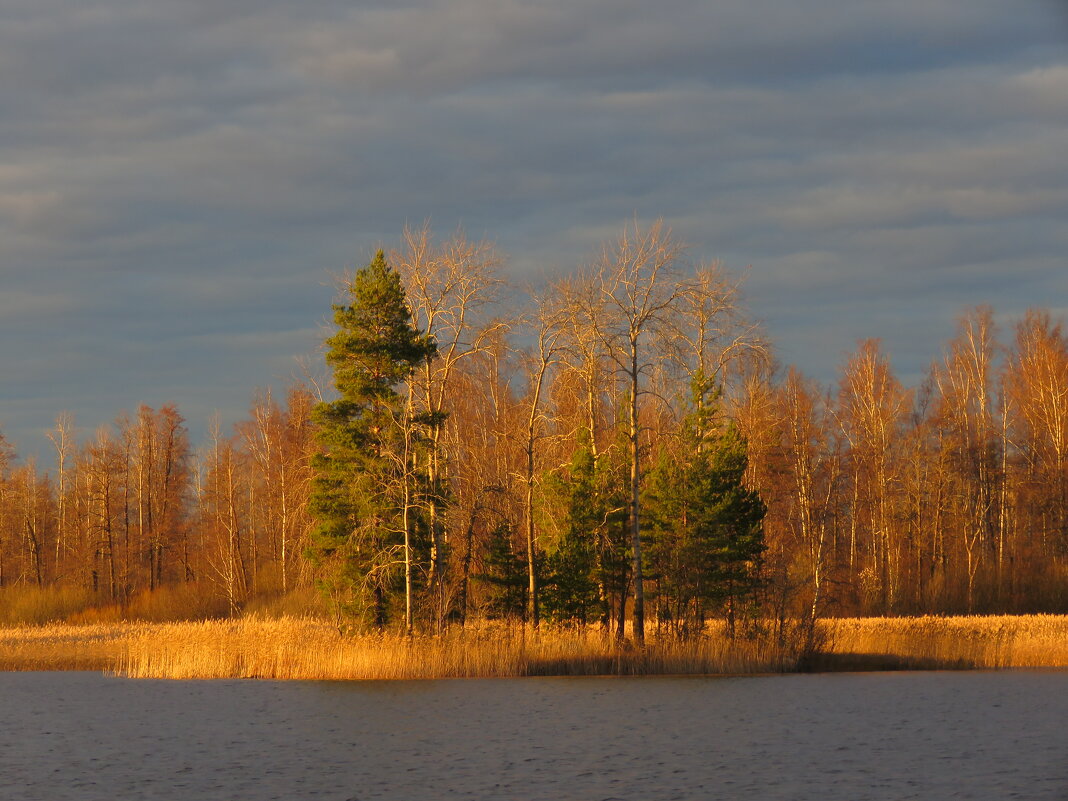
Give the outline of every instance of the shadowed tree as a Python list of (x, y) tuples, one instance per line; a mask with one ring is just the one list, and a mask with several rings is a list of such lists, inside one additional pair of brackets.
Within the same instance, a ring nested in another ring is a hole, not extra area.
[(602, 549), (600, 545), (604, 531), (613, 518), (619, 518), (624, 506), (619, 500), (607, 498), (602, 475), (604, 460), (596, 459), (589, 433), (584, 427), (578, 435), (578, 447), (563, 470), (546, 480), (546, 515), (556, 517), (556, 536), (546, 555), (545, 605), (549, 617), (555, 621), (588, 623), (591, 619), (604, 620), (607, 613), (604, 577), (602, 573)]
[(679, 633), (701, 633), (708, 613), (722, 611), (731, 637), (744, 602), (754, 594), (759, 584), (760, 559), (764, 549), (762, 522), (767, 509), (756, 491), (745, 488), (744, 477), (747, 465), (746, 446), (734, 423), (717, 421), (717, 402), (695, 382), (690, 414), (686, 418), (675, 447), (664, 447), (650, 476), (646, 496), (651, 528), (649, 562), (667, 602), (661, 606)]

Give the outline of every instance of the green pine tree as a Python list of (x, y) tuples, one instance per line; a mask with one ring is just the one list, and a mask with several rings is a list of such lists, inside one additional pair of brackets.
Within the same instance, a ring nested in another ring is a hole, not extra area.
[(546, 477), (548, 507), (562, 510), (559, 536), (555, 542), (549, 544), (545, 558), (545, 578), (543, 584), (545, 614), (554, 622), (585, 622), (603, 617), (604, 608), (597, 581), (598, 556), (597, 545), (598, 530), (605, 525), (607, 514), (597, 483), (596, 466), (588, 431), (580, 432), (579, 443), (565, 474)]
[(628, 465), (620, 459), (626, 447), (616, 447), (595, 455), (588, 429), (579, 431), (577, 445), (570, 462), (564, 470), (546, 476), (542, 483), (545, 488), (541, 514), (554, 520), (544, 528), (557, 532), (546, 543), (544, 578), (541, 590), (547, 617), (556, 622), (588, 622), (599, 620), (607, 631), (615, 625), (618, 638), (623, 638), (627, 597), (629, 592), (631, 560), (625, 474)]
[(399, 391), (413, 369), (434, 356), (435, 344), (414, 326), (401, 282), (380, 250), (368, 266), (356, 272), (348, 287), (348, 304), (333, 306), (336, 333), (327, 339), (326, 361), (333, 371), (337, 400), (318, 404), (312, 412), (321, 451), (312, 461), (315, 472), (309, 506), (316, 521), (308, 553), (320, 570), (320, 585), (332, 600), (340, 617), (381, 625), (387, 623), (406, 560), (412, 560), (412, 535), (418, 528), (405, 512), (411, 492), (410, 456), (413, 424), (405, 395)]
[(743, 481), (747, 463), (747, 446), (734, 424), (716, 425), (717, 399), (695, 382), (693, 411), (686, 420), (676, 449), (663, 449), (649, 479), (648, 502), (651, 517), (650, 572), (658, 583), (661, 614), (681, 633), (701, 630), (708, 614), (722, 614), (732, 636), (737, 618), (760, 585), (760, 560), (765, 549), (762, 524), (766, 509), (757, 492), (747, 489)]
[(502, 620), (520, 620), (525, 618), (527, 607), (527, 564), (524, 556), (516, 552), (512, 527), (507, 523), (502, 523), (490, 532), (483, 561), (483, 570), (473, 577), (485, 587), (484, 615), (489, 619)]

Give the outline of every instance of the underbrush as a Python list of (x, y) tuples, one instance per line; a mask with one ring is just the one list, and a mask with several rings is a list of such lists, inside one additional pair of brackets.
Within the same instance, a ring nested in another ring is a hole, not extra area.
[(144, 590), (133, 595), (126, 604), (114, 603), (90, 607), (69, 618), (69, 622), (77, 624), (112, 623), (125, 621), (150, 622), (165, 622), (214, 618), (226, 616), (229, 608), (226, 600), (194, 583), (166, 585), (155, 590)]
[(146, 589), (133, 593), (126, 601), (114, 600), (85, 588), (65, 586), (40, 587), (30, 584), (21, 584), (0, 588), (0, 626), (35, 626), (52, 623), (67, 623), (77, 625), (106, 624), (126, 622), (172, 622), (227, 618), (232, 616), (251, 615), (273, 617), (327, 616), (320, 594), (310, 587), (296, 589), (286, 593), (266, 592), (250, 597), (234, 615), (225, 596), (213, 584), (191, 582), (165, 585), (153, 590)]
[(89, 590), (72, 587), (39, 587), (35, 585), (16, 585), (0, 588), (0, 626), (38, 625), (66, 620), (82, 612), (92, 606), (95, 597)]

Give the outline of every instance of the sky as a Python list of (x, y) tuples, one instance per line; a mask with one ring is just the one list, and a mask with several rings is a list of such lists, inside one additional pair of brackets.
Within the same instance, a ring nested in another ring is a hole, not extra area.
[(1007, 339), (1014, 319), (1031, 306), (1068, 311), (1068, 2), (1058, 0), (465, 0), (0, 0), (0, 428), (22, 455), (50, 456), (46, 434), (60, 410), (74, 411), (83, 436), (140, 404), (177, 403), (197, 440), (217, 413), (225, 427), (244, 416), (256, 387), (281, 386), (318, 355), (338, 274), (366, 263), (377, 247), (395, 245), (405, 225), (428, 222), (442, 238), (462, 225), (469, 237), (495, 240), (516, 283), (536, 282), (583, 265), (630, 220), (664, 218), (695, 263), (717, 259), (744, 278), (747, 304), (775, 342), (779, 359), (827, 383), (861, 338), (880, 337), (900, 378), (916, 383), (953, 333), (955, 317), (968, 306), (992, 303)]

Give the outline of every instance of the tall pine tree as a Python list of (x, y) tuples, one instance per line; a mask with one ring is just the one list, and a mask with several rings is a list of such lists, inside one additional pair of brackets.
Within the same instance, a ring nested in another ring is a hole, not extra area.
[(326, 361), (332, 369), (338, 399), (317, 404), (312, 414), (321, 451), (313, 460), (315, 472), (309, 506), (316, 520), (308, 553), (320, 569), (320, 586), (329, 594), (339, 615), (382, 626), (387, 622), (398, 588), (405, 587), (406, 624), (411, 627), (411, 582), (416, 532), (412, 463), (414, 421), (407, 395), (402, 390), (413, 369), (434, 356), (435, 344), (415, 327), (400, 279), (379, 251), (369, 265), (355, 273), (347, 289), (349, 304), (333, 306), (336, 333), (327, 339)]

